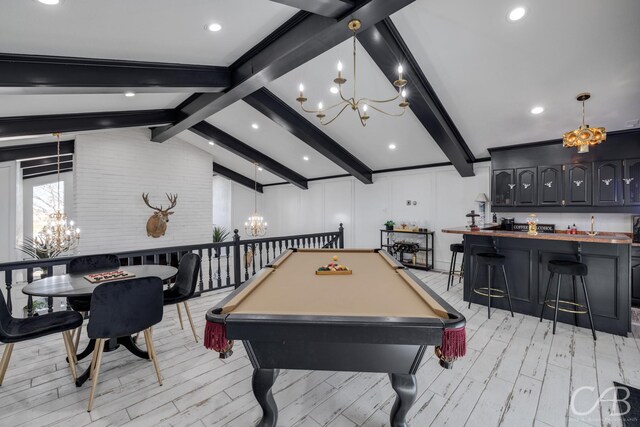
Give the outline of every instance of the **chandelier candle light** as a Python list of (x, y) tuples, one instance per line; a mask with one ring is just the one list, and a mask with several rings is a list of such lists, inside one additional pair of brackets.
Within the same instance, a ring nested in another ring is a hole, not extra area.
[(606, 131), (604, 127), (591, 128), (589, 125), (585, 124), (585, 101), (589, 99), (591, 95), (587, 92), (581, 93), (576, 97), (577, 101), (582, 102), (582, 125), (577, 129), (564, 133), (563, 138), (563, 147), (568, 148), (577, 147), (579, 153), (588, 153), (590, 146), (599, 144), (606, 140)]
[(76, 228), (73, 220), (67, 220), (67, 216), (61, 211), (60, 194), (60, 134), (56, 132), (57, 142), (57, 205), (55, 211), (49, 214), (49, 221), (43, 228), (34, 238), (34, 242), (37, 251), (47, 254), (48, 257), (71, 250), (78, 244), (80, 237), (80, 229)]
[[(403, 77), (403, 69), (402, 65), (398, 65), (398, 79), (394, 81), (393, 85), (397, 88), (398, 93), (394, 98), (383, 100), (378, 100), (366, 98), (357, 98), (356, 91), (356, 31), (361, 28), (361, 21), (357, 19), (353, 19), (348, 22), (348, 27), (353, 33), (353, 96), (349, 98), (345, 97), (342, 90), (344, 84), (348, 81), (342, 76), (343, 64), (339, 61), (337, 65), (338, 76), (332, 81), (338, 86), (334, 89), (332, 86), (332, 92), (340, 96), (341, 101), (335, 104), (325, 108), (322, 102), (318, 103), (318, 109), (306, 109), (303, 104), (308, 100), (304, 95), (304, 88), (303, 84), (299, 84), (299, 97), (295, 99), (300, 103), (302, 110), (316, 115), (322, 125), (327, 125), (331, 123), (348, 107), (357, 112), (361, 125), (364, 127), (369, 118), (368, 111), (369, 106), (374, 110), (389, 116), (402, 116), (405, 112), (409, 104), (407, 100), (407, 93), (405, 87), (407, 82)], [(390, 113), (385, 111), (376, 105), (393, 102), (401, 98), (398, 104), (400, 110), (396, 113)], [(338, 108), (340, 108), (335, 115), (327, 121), (325, 121), (326, 113)]]
[(263, 217), (258, 213), (257, 206), (257, 175), (258, 165), (259, 164), (255, 163), (254, 180), (254, 211), (245, 223), (245, 231), (249, 236), (254, 237), (260, 237), (265, 235), (267, 230), (267, 222), (265, 222)]

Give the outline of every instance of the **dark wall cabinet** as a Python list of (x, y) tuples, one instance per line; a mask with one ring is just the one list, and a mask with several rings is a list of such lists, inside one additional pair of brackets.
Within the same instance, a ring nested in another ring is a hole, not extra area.
[(640, 205), (640, 157), (635, 159), (630, 159), (624, 160), (624, 175), (623, 179), (624, 197), (624, 201), (625, 205)]
[(511, 169), (499, 169), (493, 171), (492, 186), (492, 206), (500, 207), (560, 206), (564, 207), (583, 206), (616, 207), (640, 205), (640, 158), (634, 159), (605, 161), (589, 163), (574, 163), (562, 165), (550, 165)]
[(515, 202), (517, 206), (537, 206), (537, 169), (535, 168), (522, 168), (516, 169), (516, 189)]
[(514, 169), (506, 169), (504, 170), (493, 170), (492, 189), (492, 204), (495, 206), (514, 206), (515, 200), (515, 191), (516, 183), (514, 177)]
[(562, 192), (563, 185), (562, 178), (562, 165), (549, 165), (547, 166), (538, 166), (538, 205), (545, 206), (558, 206), (562, 204), (563, 197)]
[(621, 206), (623, 202), (622, 172), (623, 174), (622, 161), (604, 161), (604, 162), (594, 162), (594, 189), (593, 204), (596, 206)]
[(564, 199), (564, 205), (572, 206), (591, 205), (591, 192), (592, 181), (591, 164), (578, 164), (563, 165)]

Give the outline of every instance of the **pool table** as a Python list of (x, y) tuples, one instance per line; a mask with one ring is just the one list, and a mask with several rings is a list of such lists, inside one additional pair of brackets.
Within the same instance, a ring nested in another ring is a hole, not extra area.
[[(406, 415), (417, 396), (416, 373), (427, 347), (433, 344), (443, 367), (449, 367), (455, 358), (463, 356), (465, 351), (464, 317), (443, 300), (407, 269), (384, 250), (372, 249), (291, 249), (286, 251), (206, 313), (205, 346), (220, 352), (221, 358), (230, 355), (234, 340), (242, 340), (254, 368), (252, 385), (254, 394), (263, 411), (263, 417), (257, 425), (261, 427), (276, 427), (277, 409), (271, 390), (280, 369), (326, 370), (388, 373), (397, 397), (391, 413), (391, 426), (407, 426)], [(332, 261), (336, 263), (348, 267), (352, 273), (322, 275), (315, 272)]]

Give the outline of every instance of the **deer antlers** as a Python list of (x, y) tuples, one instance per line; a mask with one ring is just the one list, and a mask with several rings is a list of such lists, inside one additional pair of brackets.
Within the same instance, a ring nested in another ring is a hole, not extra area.
[(165, 194), (168, 199), (170, 203), (170, 206), (166, 209), (162, 209), (162, 205), (160, 205), (160, 208), (155, 207), (151, 205), (150, 204), (148, 198), (149, 193), (142, 193), (142, 197), (147, 206), (157, 211), (162, 212), (167, 212), (172, 209), (176, 206), (177, 202), (178, 195), (176, 194), (170, 194), (172, 195), (165, 193)]

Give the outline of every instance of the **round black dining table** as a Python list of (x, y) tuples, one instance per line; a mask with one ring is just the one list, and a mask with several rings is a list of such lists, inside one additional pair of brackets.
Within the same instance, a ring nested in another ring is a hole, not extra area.
[[(113, 269), (90, 271), (82, 274), (72, 274), (56, 275), (33, 281), (24, 287), (22, 291), (25, 295), (44, 297), (84, 297), (91, 296), (95, 288), (103, 283), (129, 279), (135, 277), (103, 281), (96, 283), (89, 282), (84, 276), (90, 274), (112, 271)], [(123, 266), (118, 269), (133, 274), (136, 278), (147, 277), (158, 277), (164, 281), (173, 278), (177, 273), (177, 268), (164, 265), (139, 265), (135, 266)], [(117, 349), (121, 344), (133, 354), (144, 359), (149, 359), (148, 353), (139, 348), (131, 336), (127, 336), (108, 340), (105, 344), (105, 351), (112, 351)], [(90, 339), (87, 348), (77, 355), (77, 360), (82, 360), (93, 352), (95, 345), (95, 339)], [(76, 386), (80, 386), (89, 378), (90, 367), (76, 379)]]

